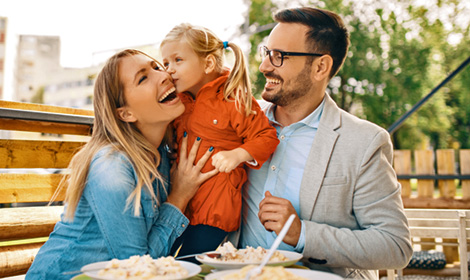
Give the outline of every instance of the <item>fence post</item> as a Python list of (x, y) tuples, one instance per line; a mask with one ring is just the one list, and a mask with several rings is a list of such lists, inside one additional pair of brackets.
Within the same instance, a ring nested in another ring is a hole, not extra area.
[[(437, 169), (437, 173), (440, 175), (455, 175), (455, 151), (452, 149), (436, 149)], [(448, 180), (438, 180), (438, 184), (441, 197), (448, 198), (455, 198), (456, 192), (456, 188), (455, 181), (452, 179)]]
[[(433, 162), (434, 164), (433, 151), (431, 150), (415, 150), (414, 154), (416, 171), (416, 175), (435, 175), (434, 168)], [(434, 180), (430, 179), (418, 179), (417, 182), (418, 193), (418, 197), (428, 197), (432, 198), (434, 194)]]
[[(416, 175), (434, 175), (434, 158), (432, 150), (415, 150), (414, 152)], [(424, 179), (418, 179), (417, 182), (418, 197), (428, 197), (432, 198), (434, 193), (434, 180)], [(431, 250), (435, 249), (435, 245), (421, 245), (421, 250)], [(421, 238), (421, 241), (426, 242), (434, 242), (434, 238)]]
[[(470, 173), (470, 149), (461, 149), (460, 152), (460, 174), (463, 175), (469, 175)], [(465, 199), (470, 199), (470, 180), (461, 180), (462, 192), (462, 199), (467, 200)]]
[[(411, 164), (411, 151), (409, 150), (395, 150), (394, 153), (394, 168), (398, 176), (399, 175), (409, 175), (412, 173)], [(410, 181), (408, 178), (407, 180), (403, 179), (399, 179), (398, 181), (401, 185), (402, 189), (401, 192), (401, 196), (404, 197), (411, 197), (411, 186)]]
[[(437, 173), (441, 175), (455, 175), (455, 151), (452, 149), (437, 149), (436, 152), (437, 169)], [(455, 199), (456, 192), (456, 188), (455, 181), (452, 179), (448, 180), (438, 180), (438, 184), (441, 197)], [(443, 251), (446, 256), (446, 260), (449, 264), (459, 260), (458, 247), (447, 246), (443, 246)], [(457, 239), (443, 239), (443, 242), (457, 242)]]

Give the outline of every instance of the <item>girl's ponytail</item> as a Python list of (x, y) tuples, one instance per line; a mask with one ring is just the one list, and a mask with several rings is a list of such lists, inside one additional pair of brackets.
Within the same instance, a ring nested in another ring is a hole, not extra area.
[(251, 110), (252, 106), (252, 94), (251, 83), (249, 78), (247, 65), (245, 57), (243, 52), (239, 46), (233, 43), (229, 42), (223, 42), (223, 47), (225, 48), (230, 47), (234, 53), (235, 58), (235, 62), (233, 67), (226, 82), (224, 96), (227, 101), (230, 97), (234, 99), (237, 110), (243, 113), (247, 116), (255, 112)]

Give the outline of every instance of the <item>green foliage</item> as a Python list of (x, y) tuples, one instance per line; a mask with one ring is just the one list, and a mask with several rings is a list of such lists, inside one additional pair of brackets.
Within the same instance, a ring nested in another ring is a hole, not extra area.
[[(350, 31), (351, 46), (345, 64), (338, 74), (330, 83), (328, 91), (340, 107), (358, 116), (369, 120), (385, 128), (389, 127), (442, 81), (466, 59), (470, 56), (470, 30), (468, 17), (464, 16), (470, 14), (470, 6), (457, 0), (440, 0), (433, 3), (427, 2), (420, 4), (414, 0), (336, 0), (332, 1), (309, 1), (309, 5), (334, 11), (342, 16)], [(395, 148), (410, 149), (429, 147), (438, 148), (470, 148), (470, 66), (467, 67), (442, 88), (417, 111), (407, 119), (392, 136)], [(271, 15), (274, 10), (285, 7), (282, 1), (266, 0), (252, 0), (249, 17), (251, 26), (262, 26), (273, 22)], [(257, 48), (270, 32), (266, 31), (251, 35), (250, 67), (256, 98), (262, 90), (265, 80), (258, 70), (260, 61), (257, 55)]]
[(36, 92), (35, 95), (31, 97), (31, 103), (45, 104), (44, 103), (44, 95), (45, 89), (42, 85)]
[[(270, 30), (266, 30), (258, 33), (254, 33), (250, 38), (251, 49), (250, 52), (250, 62), (249, 69), (253, 88), (253, 92), (256, 98), (260, 98), (260, 94), (264, 86), (265, 80), (262, 74), (258, 71), (258, 67), (261, 60), (259, 56), (258, 48), (263, 40), (270, 34)], [(274, 22), (272, 18), (272, 13), (278, 8), (269, 0), (251, 0), (251, 6), (249, 12), (249, 18), (251, 26), (263, 26)]]

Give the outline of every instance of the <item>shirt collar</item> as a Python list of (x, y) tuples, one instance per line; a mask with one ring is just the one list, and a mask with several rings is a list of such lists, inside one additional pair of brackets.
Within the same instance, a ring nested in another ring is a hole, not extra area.
[[(312, 128), (318, 128), (320, 120), (323, 110), (325, 102), (325, 98), (323, 98), (323, 100), (320, 104), (313, 112), (303, 119), (296, 123), (301, 123)], [(268, 117), (269, 121), (278, 125), (281, 126), (275, 119), (275, 117), (274, 112), (277, 105), (273, 104), (269, 104), (266, 111), (266, 116)]]

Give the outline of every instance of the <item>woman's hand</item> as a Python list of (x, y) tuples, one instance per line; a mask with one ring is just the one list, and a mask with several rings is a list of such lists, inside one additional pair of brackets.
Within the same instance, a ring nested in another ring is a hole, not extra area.
[(212, 151), (208, 150), (200, 160), (195, 165), (194, 162), (198, 149), (202, 140), (195, 141), (188, 155), (187, 154), (187, 137), (184, 137), (181, 145), (180, 152), (179, 165), (173, 164), (171, 172), (171, 191), (168, 197), (167, 201), (177, 207), (184, 213), (188, 202), (194, 195), (202, 183), (213, 176), (218, 173), (217, 169), (205, 173), (201, 173), (202, 168), (210, 157)]

